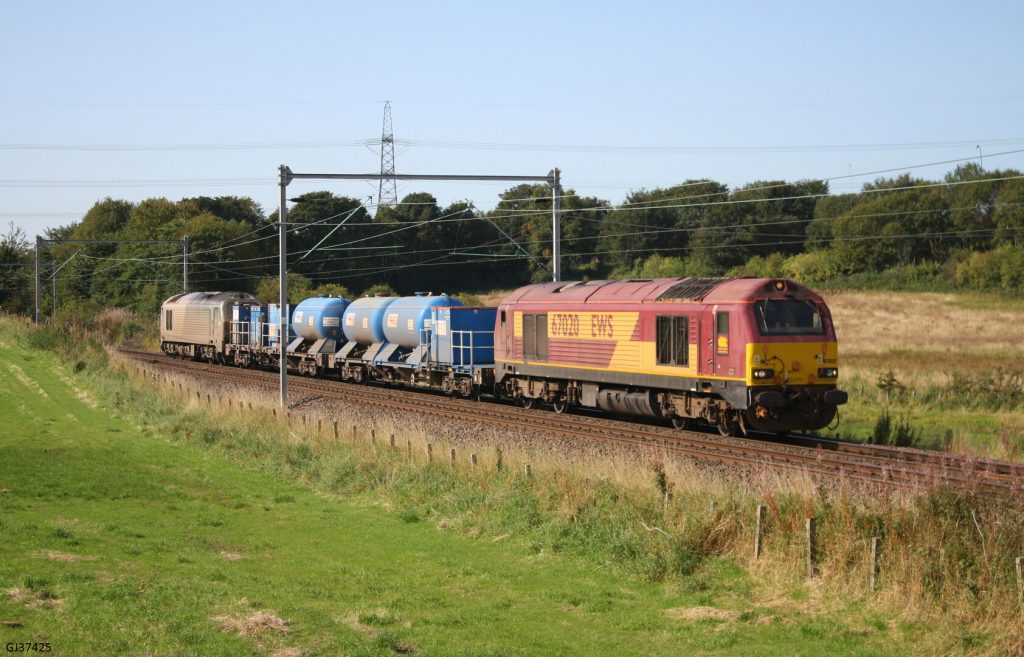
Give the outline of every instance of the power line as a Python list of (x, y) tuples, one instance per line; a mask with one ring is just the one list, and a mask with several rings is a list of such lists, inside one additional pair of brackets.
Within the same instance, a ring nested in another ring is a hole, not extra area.
[[(261, 142), (219, 142), (186, 144), (174, 143), (109, 144), (67, 143), (0, 143), (0, 151), (81, 151), (92, 152), (141, 151), (210, 151), (328, 149), (383, 146), (387, 144), (423, 148), (472, 150), (581, 153), (601, 152), (610, 153), (722, 154), (841, 152), (854, 152), (972, 148), (979, 146), (998, 146), (1024, 143), (1024, 138), (1000, 138), (951, 141), (891, 142), (887, 143), (780, 145), (639, 145), (521, 143), (395, 138), (388, 139), (389, 130), (386, 125), (381, 138)], [(390, 101), (385, 105), (390, 111)]]

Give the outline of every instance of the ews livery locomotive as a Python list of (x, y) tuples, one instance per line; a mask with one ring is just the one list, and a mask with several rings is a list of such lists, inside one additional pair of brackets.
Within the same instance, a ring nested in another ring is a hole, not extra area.
[(527, 286), (516, 291), (500, 303), (496, 331), (496, 383), (499, 393), (520, 399), (527, 405), (543, 401), (560, 411), (569, 406), (597, 407), (611, 412), (669, 419), (679, 428), (698, 418), (714, 425), (725, 435), (753, 429), (774, 432), (823, 429), (835, 418), (838, 405), (846, 402), (846, 393), (836, 388), (838, 373), (836, 339), (830, 315), (823, 300), (806, 287), (789, 280), (744, 278), (685, 278), (671, 279), (550, 283)]
[(573, 407), (601, 409), (610, 413), (666, 419), (681, 429), (700, 419), (727, 436), (752, 430), (774, 432), (821, 429), (831, 424), (848, 395), (837, 387), (838, 367), (835, 331), (826, 303), (810, 289), (787, 279), (685, 277), (671, 279), (545, 283), (518, 288), (496, 307), (471, 308), (448, 296), (368, 297), (356, 300), (321, 298), (302, 301), (291, 313), (242, 293), (197, 293), (173, 297), (163, 304), (162, 346), (165, 353), (246, 367), (275, 366), (279, 333), (287, 340), (288, 368), (310, 376), (328, 375), (355, 382), (378, 381), (438, 389), (447, 393), (476, 398), (485, 395), (516, 400), (528, 407), (549, 403), (558, 413)]

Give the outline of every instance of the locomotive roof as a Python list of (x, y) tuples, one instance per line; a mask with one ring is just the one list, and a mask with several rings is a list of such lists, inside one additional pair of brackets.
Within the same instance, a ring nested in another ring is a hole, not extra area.
[(197, 305), (217, 305), (229, 301), (242, 301), (247, 302), (254, 301), (258, 301), (256, 297), (246, 292), (227, 292), (213, 291), (211, 292), (194, 292), (176, 295), (169, 298), (164, 302), (166, 304), (173, 303)]
[(763, 297), (770, 292), (777, 281), (782, 281), (788, 293), (803, 296), (815, 296), (808, 288), (791, 280), (743, 277), (722, 278), (708, 277), (683, 277), (683, 278), (637, 279), (610, 281), (605, 280), (581, 282), (555, 282), (524, 286), (509, 294), (501, 303), (536, 303), (540, 304), (563, 303), (637, 303), (692, 302), (721, 303), (750, 301)]

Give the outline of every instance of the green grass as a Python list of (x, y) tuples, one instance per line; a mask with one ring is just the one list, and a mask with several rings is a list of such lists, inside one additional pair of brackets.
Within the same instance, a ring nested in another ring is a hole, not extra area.
[(907, 387), (891, 393), (888, 401), (876, 382), (855, 377), (842, 386), (851, 393), (849, 403), (840, 408), (840, 423), (837, 429), (823, 433), (845, 439), (865, 442), (872, 436), (879, 418), (887, 409), (890, 417), (906, 422), (919, 437), (916, 446), (921, 448), (960, 451), (1012, 461), (1024, 460), (1024, 410), (1016, 396), (1004, 407), (999, 407), (993, 394), (969, 394), (965, 387), (959, 395), (954, 384)]
[[(820, 655), (887, 655), (918, 651), (925, 627), (881, 621), (878, 614), (841, 599), (813, 606), (803, 585), (781, 600), (731, 558), (681, 551), (686, 564), (650, 573), (644, 543), (601, 515), (602, 507), (622, 513), (622, 493), (609, 486), (600, 489), (609, 501), (590, 512), (577, 508), (579, 521), (559, 522), (527, 481), (505, 472), (488, 479), (458, 478), (442, 465), (405, 466), (383, 457), (373, 466), (357, 461), (343, 444), (319, 452), (303, 444), (280, 447), (270, 426), (246, 439), (198, 414), (174, 411), (173, 398), (134, 388), (91, 355), (64, 365), (53, 356), (14, 344), (0, 344), (0, 413), (6, 425), (0, 442), (0, 620), (19, 621), (22, 627), (0, 626), (0, 643), (47, 641), (59, 655), (246, 655), (296, 648), (304, 655), (385, 655), (408, 651), (420, 655)], [(243, 637), (224, 631), (214, 617), (243, 617), (269, 609), (291, 629)], [(727, 618), (679, 619), (676, 611), (709, 606), (730, 612)]]

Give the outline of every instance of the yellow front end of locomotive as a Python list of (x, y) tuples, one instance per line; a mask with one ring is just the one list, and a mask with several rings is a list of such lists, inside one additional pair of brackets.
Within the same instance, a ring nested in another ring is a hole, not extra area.
[(838, 378), (837, 346), (835, 342), (767, 342), (763, 343), (748, 343), (746, 350), (746, 382), (748, 386), (765, 386), (836, 385)]

